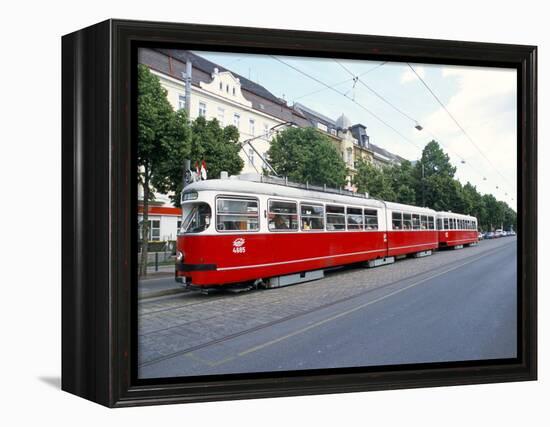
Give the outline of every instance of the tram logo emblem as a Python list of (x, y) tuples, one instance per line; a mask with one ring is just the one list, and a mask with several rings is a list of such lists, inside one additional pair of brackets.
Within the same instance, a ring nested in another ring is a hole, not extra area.
[(243, 238), (238, 238), (233, 241), (233, 253), (244, 253), (246, 252), (245, 243), (245, 239)]

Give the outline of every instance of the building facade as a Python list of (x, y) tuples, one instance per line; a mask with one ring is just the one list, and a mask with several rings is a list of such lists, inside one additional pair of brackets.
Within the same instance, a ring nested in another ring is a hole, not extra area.
[[(287, 105), (286, 101), (277, 97), (264, 87), (200, 56), (192, 52), (172, 49), (139, 49), (138, 59), (139, 63), (147, 66), (153, 74), (158, 77), (162, 86), (167, 91), (167, 99), (175, 110), (189, 108), (188, 114), (191, 120), (201, 116), (208, 120), (215, 119), (223, 126), (233, 125), (238, 129), (242, 146), (240, 154), (244, 162), (242, 173), (261, 173), (265, 166), (266, 154), (270, 147), (274, 127), (282, 128), (290, 124), (301, 127), (314, 127), (329, 138), (342, 157), (347, 167), (347, 184), (346, 188), (353, 191), (352, 181), (358, 160), (370, 162), (376, 165), (385, 165), (399, 163), (402, 159), (370, 143), (366, 126), (352, 123), (343, 113), (338, 119), (334, 120), (315, 111), (302, 104)], [(172, 206), (168, 196), (156, 193), (154, 202), (150, 202), (149, 217), (149, 240), (158, 241), (175, 240), (181, 221), (181, 210)], [(186, 87), (186, 70), (188, 61), (191, 65), (191, 88)], [(142, 201), (142, 188), (138, 192), (138, 199)], [(139, 210), (139, 221), (143, 220)]]

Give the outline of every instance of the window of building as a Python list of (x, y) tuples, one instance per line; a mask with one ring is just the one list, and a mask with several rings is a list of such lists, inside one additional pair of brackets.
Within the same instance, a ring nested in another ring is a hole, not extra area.
[(220, 80), (219, 85), (219, 89), (222, 90), (223, 90), (223, 84)]
[(235, 127), (239, 128), (240, 126), (240, 115), (238, 113), (234, 113), (233, 119), (233, 123)]
[(206, 112), (207, 108), (206, 103), (202, 102), (200, 102), (199, 105), (199, 116), (202, 117), (206, 117)]
[(218, 107), (218, 112), (217, 117), (218, 121), (222, 127), (224, 124), (225, 111), (224, 108), (220, 107)]
[(182, 110), (186, 108), (186, 99), (185, 95), (180, 94), (179, 96), (178, 94), (178, 110)]
[(326, 227), (328, 231), (336, 231), (345, 230), (345, 208), (342, 206), (326, 205)]
[(418, 214), (413, 214), (412, 217), (413, 226), (413, 230), (419, 230), (420, 228), (420, 215)]
[(377, 230), (378, 228), (378, 211), (374, 209), (366, 209), (364, 210), (365, 220), (365, 229), (368, 230)]
[(269, 125), (266, 123), (264, 123), (264, 128), (263, 132), (264, 136), (266, 139), (269, 138)]
[(298, 226), (297, 203), (290, 201), (269, 200), (268, 205), (268, 229), (271, 231), (294, 231), (298, 230)]
[(229, 86), (227, 83), (226, 88), (226, 92), (229, 93)]
[(255, 135), (255, 120), (251, 118), (249, 120), (249, 134), (253, 136)]
[(363, 213), (361, 208), (356, 208), (348, 207), (346, 208), (347, 218), (347, 230), (363, 230)]
[(393, 230), (401, 230), (402, 228), (402, 213), (400, 212), (393, 212), (392, 215), (392, 226)]
[(301, 229), (305, 231), (316, 230), (324, 230), (324, 207), (321, 205), (305, 204), (301, 204)]
[[(159, 241), (160, 239), (160, 220), (156, 220), (152, 219), (153, 220), (148, 220), (149, 227), (148, 228), (148, 241)], [(139, 233), (141, 234), (143, 240), (143, 232)]]
[(327, 126), (319, 122), (317, 122), (317, 128), (325, 132), (328, 132), (328, 130)]
[(236, 88), (234, 87), (233, 86), (232, 91), (233, 96), (237, 95), (236, 94)]
[(255, 199), (220, 198), (217, 199), (217, 230), (222, 231), (257, 231), (259, 227), (259, 216), (258, 201)]

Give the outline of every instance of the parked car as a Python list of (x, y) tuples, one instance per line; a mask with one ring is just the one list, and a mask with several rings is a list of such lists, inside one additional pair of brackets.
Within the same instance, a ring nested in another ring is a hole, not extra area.
[(491, 239), (495, 238), (495, 233), (491, 231), (492, 232), (487, 232), (485, 236), (485, 239)]
[(484, 233), (480, 232), (478, 232), (478, 240), (483, 240), (484, 238)]

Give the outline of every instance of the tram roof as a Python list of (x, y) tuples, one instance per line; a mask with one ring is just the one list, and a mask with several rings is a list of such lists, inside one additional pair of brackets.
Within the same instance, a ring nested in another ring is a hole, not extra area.
[(376, 207), (382, 207), (386, 206), (391, 209), (408, 211), (412, 211), (434, 215), (436, 212), (432, 209), (383, 201), (366, 197), (364, 194), (335, 189), (328, 189), (324, 190), (323, 187), (309, 186), (309, 188), (302, 184), (291, 183), (283, 179), (277, 178), (267, 177), (269, 182), (263, 182), (266, 177), (256, 176), (232, 176), (231, 178), (225, 179), (213, 179), (195, 182), (185, 187), (184, 191), (210, 191), (255, 194), (261, 194), (276, 197), (302, 199), (310, 200), (315, 199), (324, 202), (330, 202), (342, 204), (367, 206)]
[(449, 218), (466, 219), (470, 220), (473, 219), (477, 219), (476, 217), (464, 214), (455, 213), (450, 211), (438, 211), (437, 214), (438, 219), (439, 217), (443, 218), (445, 217)]

